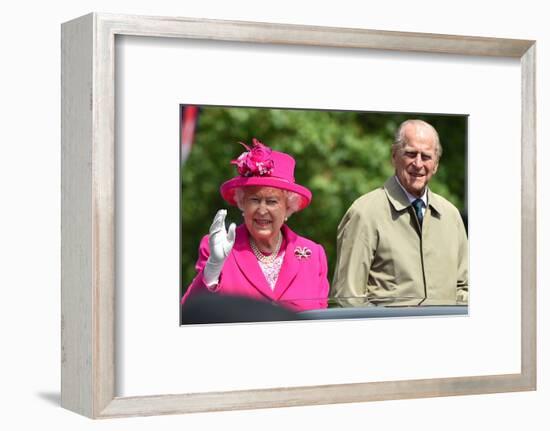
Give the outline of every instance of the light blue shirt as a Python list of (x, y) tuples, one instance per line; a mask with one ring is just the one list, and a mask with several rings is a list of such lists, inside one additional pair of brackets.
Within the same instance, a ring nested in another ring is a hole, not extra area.
[[(399, 180), (397, 176), (395, 176), (397, 182), (406, 195), (409, 202), (411, 204), (418, 198), (409, 193), (402, 185)], [(427, 205), (427, 187), (425, 187), (422, 196), (419, 198), (421, 199), (423, 203), (422, 210), (422, 215), (424, 216), (426, 211)]]

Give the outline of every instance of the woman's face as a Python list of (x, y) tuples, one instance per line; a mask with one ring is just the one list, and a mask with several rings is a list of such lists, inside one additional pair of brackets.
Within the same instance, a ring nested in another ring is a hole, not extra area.
[(244, 221), (249, 233), (256, 242), (264, 242), (278, 239), (279, 232), (285, 220), (287, 212), (287, 208), (285, 196), (283, 191), (275, 188), (257, 186), (259, 187), (247, 187), (243, 188), (244, 192), (243, 205)]

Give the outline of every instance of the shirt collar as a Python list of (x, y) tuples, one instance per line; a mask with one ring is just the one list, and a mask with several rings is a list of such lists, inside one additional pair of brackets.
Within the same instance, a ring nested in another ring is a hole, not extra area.
[[(406, 195), (407, 198), (409, 202), (410, 203), (414, 202), (418, 198), (409, 193), (402, 185), (399, 180), (397, 176), (395, 176), (395, 179), (397, 183), (401, 188)], [(426, 186), (422, 195), (420, 198), (423, 201), (424, 207), (427, 207), (427, 200), (428, 202), (427, 196), (427, 192), (428, 188)]]

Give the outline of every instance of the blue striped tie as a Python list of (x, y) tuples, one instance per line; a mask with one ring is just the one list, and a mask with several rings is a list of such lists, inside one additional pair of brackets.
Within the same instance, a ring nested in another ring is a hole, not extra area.
[(412, 202), (412, 204), (415, 210), (417, 218), (419, 222), (420, 226), (422, 226), (423, 218), (423, 210), (422, 212), (423, 207), (423, 203), (422, 199), (419, 198)]

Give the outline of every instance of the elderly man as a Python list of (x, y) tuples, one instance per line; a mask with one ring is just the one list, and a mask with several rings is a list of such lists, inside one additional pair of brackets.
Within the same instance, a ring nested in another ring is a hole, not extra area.
[(395, 169), (395, 175), (387, 180), (383, 187), (370, 192), (357, 199), (348, 210), (338, 226), (337, 245), (338, 256), (331, 293), (343, 306), (374, 305), (400, 306), (405, 305), (445, 305), (468, 304), (468, 245), (464, 225), (458, 210), (448, 201), (430, 190), (428, 184), (432, 176), (436, 173), (442, 150), (436, 130), (429, 124), (420, 120), (406, 120), (397, 130), (392, 148), (392, 163)]

